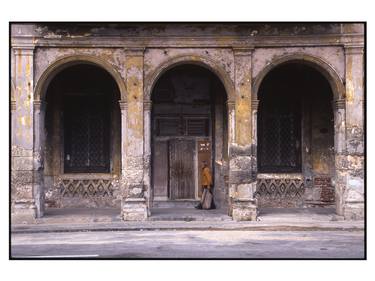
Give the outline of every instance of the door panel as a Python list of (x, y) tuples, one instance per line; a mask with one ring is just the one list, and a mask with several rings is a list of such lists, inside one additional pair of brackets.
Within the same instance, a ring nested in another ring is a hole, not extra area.
[(195, 142), (192, 140), (170, 140), (169, 145), (170, 174), (169, 178), (170, 196), (171, 199), (194, 199), (195, 189), (194, 162)]
[(168, 198), (168, 141), (155, 141), (154, 144), (153, 170), (153, 175), (154, 197), (161, 197)]

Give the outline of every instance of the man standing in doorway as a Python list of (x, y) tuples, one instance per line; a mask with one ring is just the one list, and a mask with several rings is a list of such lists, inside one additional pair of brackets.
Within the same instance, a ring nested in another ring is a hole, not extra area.
[(202, 161), (202, 175), (201, 182), (203, 191), (200, 203), (194, 208), (201, 209), (215, 209), (215, 206), (213, 198), (212, 189), (212, 175), (209, 167), (208, 166), (206, 161)]

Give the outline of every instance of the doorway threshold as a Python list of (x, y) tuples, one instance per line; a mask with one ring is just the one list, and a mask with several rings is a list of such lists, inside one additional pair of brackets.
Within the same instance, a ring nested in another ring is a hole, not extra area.
[(151, 209), (151, 215), (147, 220), (154, 221), (230, 221), (233, 219), (227, 215), (226, 209), (216, 209), (206, 210), (196, 209), (193, 207), (189, 208), (155, 208)]
[(195, 199), (172, 199), (174, 200), (167, 199), (164, 199), (160, 200), (154, 200), (152, 205), (154, 209), (155, 208), (194, 208), (199, 202), (199, 200)]

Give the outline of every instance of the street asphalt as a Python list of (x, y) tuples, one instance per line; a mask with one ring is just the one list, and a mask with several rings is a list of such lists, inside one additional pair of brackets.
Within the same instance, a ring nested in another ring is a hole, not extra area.
[(171, 258), (242, 258), (246, 259), (281, 258), (325, 258), (364, 259), (364, 234), (363, 230), (286, 231), (258, 231), (236, 230), (156, 230), (101, 231), (71, 232), (14, 233), (11, 238), (11, 258), (126, 258), (130, 259)]

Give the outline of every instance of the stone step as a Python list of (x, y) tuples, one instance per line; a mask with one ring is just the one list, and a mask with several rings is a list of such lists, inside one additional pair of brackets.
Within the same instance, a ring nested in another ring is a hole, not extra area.
[(202, 210), (198, 210), (193, 207), (187, 208), (155, 208), (151, 209), (151, 216), (147, 219), (150, 221), (230, 221), (233, 219), (227, 215), (225, 210), (220, 209)]
[(199, 202), (199, 200), (189, 199), (187, 200), (159, 200), (153, 201), (153, 208), (194, 208)]

